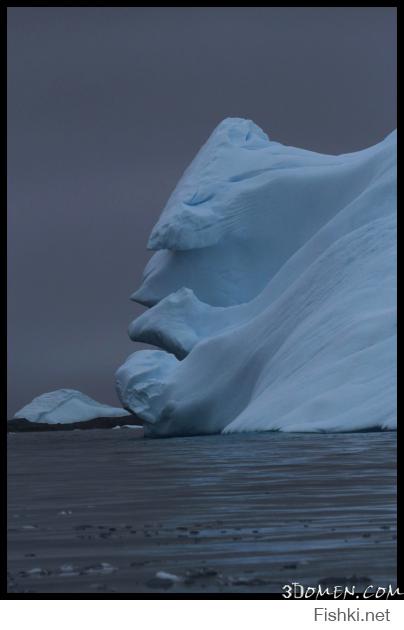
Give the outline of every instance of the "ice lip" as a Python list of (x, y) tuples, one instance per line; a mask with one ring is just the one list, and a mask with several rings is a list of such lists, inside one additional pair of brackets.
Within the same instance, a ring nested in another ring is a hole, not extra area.
[[(184, 288), (170, 295), (132, 322), (129, 328), (129, 335), (132, 340), (146, 343), (157, 346), (176, 355), (180, 359), (184, 358), (198, 342), (199, 338), (195, 329), (196, 319), (202, 319), (204, 305), (199, 302), (191, 290)], [(188, 324), (189, 320), (193, 320), (193, 324)]]
[(116, 374), (116, 384), (118, 394), (124, 406), (129, 409), (138, 409), (138, 416), (151, 423), (158, 422), (161, 418), (169, 415), (167, 399), (172, 372), (176, 369), (178, 362), (174, 356), (163, 351), (144, 350), (132, 354), (118, 370)]
[(152, 247), (163, 247), (149, 260), (141, 287), (131, 297), (152, 307), (129, 326), (130, 338), (158, 346), (164, 350), (133, 354), (117, 373), (117, 388), (124, 406), (146, 420), (148, 435), (182, 435), (239, 431), (345, 431), (395, 428), (395, 336), (396, 300), (395, 281), (396, 209), (396, 137), (394, 132), (376, 146), (354, 153), (337, 156), (323, 155), (274, 143), (250, 121), (228, 120), (218, 126), (182, 178), (151, 235)]

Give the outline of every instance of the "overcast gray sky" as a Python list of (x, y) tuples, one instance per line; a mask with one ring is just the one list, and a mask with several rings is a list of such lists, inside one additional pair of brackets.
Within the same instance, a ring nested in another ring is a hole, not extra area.
[(137, 346), (127, 336), (127, 324), (144, 309), (127, 299), (140, 282), (143, 269), (150, 256), (145, 242), (179, 176), (215, 126), (227, 115), (252, 118), (274, 140), (322, 152), (339, 153), (360, 149), (378, 142), (396, 126), (396, 8), (310, 8), (13, 8), (8, 10), (8, 214), (9, 416), (38, 394), (62, 387), (76, 388), (103, 402), (118, 404), (114, 386), (114, 371)]

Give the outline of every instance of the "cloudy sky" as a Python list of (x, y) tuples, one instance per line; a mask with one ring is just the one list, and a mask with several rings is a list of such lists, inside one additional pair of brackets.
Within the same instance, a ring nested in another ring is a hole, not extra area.
[(144, 309), (127, 299), (140, 282), (144, 267), (151, 254), (146, 249), (146, 240), (169, 195), (187, 164), (218, 122), (229, 115), (254, 119), (273, 140), (322, 152), (339, 153), (360, 149), (378, 142), (396, 126), (396, 12), (394, 8), (308, 8), (153, 8), (13, 8), (8, 10), (8, 314), (9, 416), (39, 393), (63, 387), (77, 388), (103, 402), (118, 404), (114, 386), (114, 371), (138, 347), (127, 336), (127, 324)]

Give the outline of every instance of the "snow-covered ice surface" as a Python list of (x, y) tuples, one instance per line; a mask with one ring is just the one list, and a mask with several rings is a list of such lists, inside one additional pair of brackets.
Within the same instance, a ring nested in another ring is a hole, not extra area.
[(66, 424), (106, 417), (110, 418), (121, 417), (129, 415), (127, 411), (121, 408), (112, 407), (98, 402), (76, 390), (68, 389), (62, 389), (43, 394), (35, 398), (15, 414), (14, 418), (23, 418), (32, 422), (55, 424)]
[(143, 283), (131, 298), (151, 307), (129, 326), (130, 338), (159, 346), (160, 350), (143, 350), (131, 355), (117, 373), (117, 390), (123, 405), (145, 420), (146, 435), (186, 435), (222, 432), (263, 431), (348, 431), (396, 428), (396, 132), (372, 148), (333, 157), (274, 143), (252, 121), (230, 118), (221, 122), (180, 179), (150, 237), (149, 249), (157, 250), (146, 267)]

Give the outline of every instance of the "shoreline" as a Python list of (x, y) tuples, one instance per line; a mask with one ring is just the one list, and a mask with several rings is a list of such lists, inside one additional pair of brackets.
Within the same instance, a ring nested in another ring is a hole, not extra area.
[(143, 427), (143, 421), (136, 416), (132, 415), (131, 416), (111, 417), (100, 417), (85, 421), (56, 423), (43, 423), (31, 421), (24, 418), (14, 418), (7, 420), (7, 432), (26, 432), (61, 431), (100, 429), (107, 429), (131, 425), (135, 427)]

